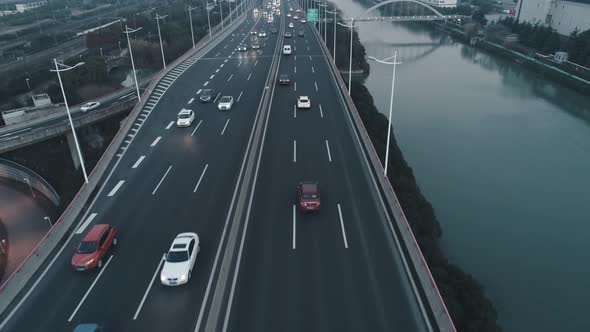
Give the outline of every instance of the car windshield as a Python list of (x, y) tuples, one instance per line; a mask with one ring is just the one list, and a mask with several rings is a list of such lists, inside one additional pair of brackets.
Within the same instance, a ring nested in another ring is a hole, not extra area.
[(95, 252), (97, 248), (97, 241), (83, 241), (81, 242), (80, 242), (76, 250), (76, 253), (81, 254), (87, 254)]
[(284, 80), (288, 80), (288, 76), (283, 74), (283, 75), (280, 76), (280, 79)]
[(169, 262), (174, 263), (179, 262), (183, 262), (188, 260), (188, 252), (186, 251), (169, 251), (166, 257), (166, 261)]
[(305, 193), (307, 194), (303, 194), (303, 199), (317, 199), (318, 197), (318, 195), (317, 194), (313, 194)]
[(202, 96), (205, 96), (206, 97), (211, 95), (212, 94), (212, 90), (210, 89), (205, 89), (204, 91), (203, 89)]
[(299, 99), (301, 100), (299, 101), (304, 102), (308, 102), (308, 98), (305, 98), (303, 97)]
[(179, 114), (179, 119), (188, 119), (190, 118), (190, 114), (186, 113), (181, 113), (183, 114)]
[(231, 98), (227, 96), (225, 96), (221, 98), (220, 103), (229, 103), (231, 100)]

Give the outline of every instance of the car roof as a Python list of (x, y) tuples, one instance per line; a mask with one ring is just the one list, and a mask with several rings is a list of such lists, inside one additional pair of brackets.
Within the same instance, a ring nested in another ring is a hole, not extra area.
[(178, 115), (185, 114), (189, 114), (193, 111), (189, 109), (182, 109), (178, 114)]
[(170, 250), (174, 251), (175, 250), (185, 250), (192, 239), (195, 239), (198, 244), (199, 240), (197, 233), (182, 233), (178, 235), (177, 235), (173, 241)]
[(305, 193), (317, 193), (318, 191), (318, 184), (316, 183), (303, 183), (302, 186), (302, 192)]
[(288, 74), (280, 74), (280, 77), (283, 78), (288, 78)]
[(109, 226), (108, 224), (96, 224), (91, 228), (85, 236), (84, 235), (83, 241), (98, 241), (100, 237), (103, 233)]
[(309, 97), (307, 96), (299, 96), (299, 99), (309, 99)]

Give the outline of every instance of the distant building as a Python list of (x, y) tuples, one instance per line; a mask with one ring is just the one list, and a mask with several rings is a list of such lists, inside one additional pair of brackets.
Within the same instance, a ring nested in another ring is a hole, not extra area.
[(15, 4), (16, 8), (16, 11), (20, 13), (36, 8), (43, 6), (47, 4), (47, 1), (40, 1), (38, 2), (33, 2), (27, 3)]
[(35, 107), (39, 107), (48, 106), (52, 105), (52, 102), (48, 94), (43, 93), (45, 94), (37, 94), (32, 96), (33, 103)]
[(457, 5), (457, 0), (424, 0), (421, 2), (423, 2), (432, 6), (437, 7), (444, 7), (449, 8), (458, 6)]
[(567, 36), (577, 28), (581, 32), (590, 29), (590, 1), (586, 0), (579, 0), (579, 2), (572, 1), (550, 0), (520, 0), (516, 7), (517, 11), (516, 17), (522, 22), (529, 22), (532, 24), (539, 24), (551, 27), (556, 30), (559, 34)]

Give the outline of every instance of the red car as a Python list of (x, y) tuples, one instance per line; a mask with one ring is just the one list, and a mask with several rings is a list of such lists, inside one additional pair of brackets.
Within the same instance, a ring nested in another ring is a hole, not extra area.
[(116, 230), (113, 226), (106, 224), (96, 224), (90, 229), (76, 247), (75, 252), (72, 258), (71, 263), (74, 269), (78, 271), (90, 270), (96, 267), (101, 268), (104, 264), (103, 259), (110, 249), (117, 244)]
[(320, 194), (319, 183), (317, 182), (304, 181), (299, 183), (297, 187), (297, 198), (298, 204), (300, 211), (318, 211), (321, 205), (320, 198)]

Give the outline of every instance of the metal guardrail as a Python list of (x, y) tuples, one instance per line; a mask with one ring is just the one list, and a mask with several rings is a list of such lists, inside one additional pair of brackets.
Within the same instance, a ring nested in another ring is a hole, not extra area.
[(55, 206), (59, 206), (60, 202), (60, 197), (50, 184), (38, 174), (22, 165), (5, 159), (0, 159), (0, 177), (26, 184), (49, 199)]
[(158, 73), (144, 92), (140, 102), (136, 104), (131, 113), (109, 145), (90, 174), (88, 183), (84, 184), (60, 217), (49, 231), (23, 261), (0, 287), (0, 313), (3, 313), (24, 289), (50, 255), (58, 246), (66, 241), (66, 237), (72, 230), (75, 222), (87, 207), (87, 203), (100, 189), (99, 185), (107, 174), (108, 169), (111, 173), (115, 170), (111, 163), (129, 131), (148, 100), (151, 93), (162, 78), (184, 61), (201, 51), (217, 40), (226, 38), (245, 18), (247, 11), (246, 14), (230, 23), (225, 22), (223, 31), (219, 26), (212, 30), (213, 37), (209, 39), (208, 34), (197, 43), (195, 48), (189, 50)]
[(348, 93), (347, 87), (332, 59), (331, 53), (316, 30), (312, 29), (317, 38), (328, 63), (333, 80), (331, 80), (336, 86), (346, 107), (352, 127), (359, 141), (364, 156), (374, 179), (380, 191), (380, 195), (389, 211), (385, 211), (393, 217), (392, 230), (394, 237), (402, 239), (402, 257), (407, 263), (414, 280), (420, 281), (417, 285), (420, 289), (421, 297), (426, 300), (431, 318), (436, 324), (438, 330), (444, 332), (457, 332), (453, 322), (417, 242), (413, 234), (412, 230), (389, 180), (384, 174), (384, 170), (357, 109), (352, 99)]

